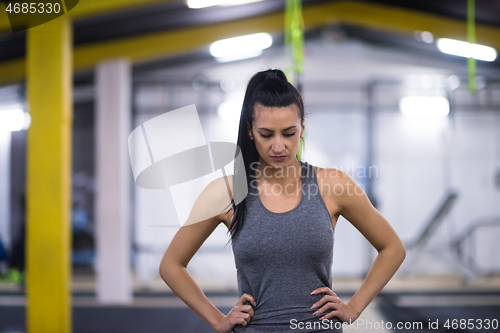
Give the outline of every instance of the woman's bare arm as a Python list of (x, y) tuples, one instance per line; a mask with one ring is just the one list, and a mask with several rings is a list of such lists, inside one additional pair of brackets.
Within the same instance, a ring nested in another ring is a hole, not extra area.
[(371, 203), (360, 185), (355, 182), (347, 173), (341, 172), (339, 178), (334, 183), (341, 184), (344, 190), (341, 195), (337, 196), (340, 207), (340, 214), (346, 218), (353, 226), (359, 230), (378, 252), (377, 256), (372, 265), (364, 281), (358, 290), (346, 304), (355, 310), (358, 316), (370, 303), (389, 281), (401, 265), (406, 255), (406, 250), (404, 244), (386, 219), (382, 215)]
[(189, 273), (186, 266), (194, 254), (213, 231), (217, 227), (220, 222), (216, 217), (205, 221), (181, 227), (173, 239), (164, 255), (160, 265), (160, 276), (175, 294), (209, 325), (215, 329), (217, 324), (224, 315), (210, 302), (201, 289)]
[[(188, 272), (187, 267), (189, 262), (204, 242), (223, 220), (223, 213), (207, 219), (181, 227), (173, 238), (162, 259), (159, 270), (160, 276), (176, 295), (183, 301), (199, 316), (209, 325), (216, 330), (217, 325), (225, 315), (214, 306), (208, 299), (196, 282)], [(226, 190), (225, 181), (219, 182), (215, 181), (213, 185), (219, 185), (218, 188), (211, 186), (199, 196), (204, 196), (202, 201), (206, 204), (211, 200), (216, 205), (220, 205), (222, 201), (220, 198), (224, 198), (224, 190)], [(224, 185), (222, 191), (220, 185)]]

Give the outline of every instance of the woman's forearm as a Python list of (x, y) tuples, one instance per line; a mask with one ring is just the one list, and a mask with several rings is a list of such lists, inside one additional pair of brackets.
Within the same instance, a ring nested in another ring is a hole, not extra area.
[(175, 294), (209, 325), (215, 329), (217, 324), (225, 315), (214, 306), (208, 299), (196, 282), (189, 273), (186, 267), (177, 264), (163, 263), (160, 267), (160, 276)]
[(359, 316), (375, 297), (379, 293), (392, 277), (398, 269), (405, 258), (406, 252), (404, 245), (396, 247), (384, 249), (379, 252), (370, 269), (364, 281), (358, 290), (346, 304), (352, 306)]

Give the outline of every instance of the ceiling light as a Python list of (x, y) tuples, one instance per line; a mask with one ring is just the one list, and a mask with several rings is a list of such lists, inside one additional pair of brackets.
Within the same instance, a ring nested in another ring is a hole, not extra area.
[(260, 55), (263, 49), (269, 48), (272, 44), (272, 38), (270, 34), (266, 33), (257, 33), (255, 34), (230, 38), (214, 42), (210, 47), (210, 53), (220, 61), (222, 62), (253, 57)]
[(24, 112), (21, 104), (14, 104), (10, 105), (0, 105), (0, 131), (19, 131), (28, 128), (30, 124), (31, 120), (30, 115)]
[(418, 30), (414, 32), (414, 36), (416, 40), (429, 44), (433, 42), (434, 41), (434, 37), (432, 33), (428, 31), (422, 31)]
[(202, 8), (219, 5), (226, 6), (239, 5), (256, 2), (263, 1), (261, 0), (188, 0), (187, 3), (188, 7), (191, 8), (195, 9)]
[(425, 43), (429, 44), (433, 42), (434, 41), (434, 37), (432, 33), (427, 31), (422, 31), (420, 35), (422, 41)]
[(495, 60), (497, 56), (497, 52), (494, 48), (482, 45), (476, 44), (472, 44), (467, 42), (456, 40), (444, 38), (437, 39), (437, 47), (441, 52), (453, 55), (465, 57), (472, 57), (478, 60), (487, 61), (491, 62)]
[(444, 97), (438, 96), (408, 96), (400, 99), (399, 106), (401, 112), (406, 116), (412, 117), (429, 116), (444, 116), (448, 115), (450, 109), (448, 100)]
[(239, 60), (246, 59), (254, 57), (256, 57), (262, 54), (262, 50), (255, 50), (253, 51), (245, 52), (227, 56), (220, 57), (216, 57), (217, 62), (226, 62)]

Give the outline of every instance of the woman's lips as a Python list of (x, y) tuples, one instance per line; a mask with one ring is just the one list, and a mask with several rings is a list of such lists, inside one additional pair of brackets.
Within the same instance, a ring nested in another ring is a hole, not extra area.
[(284, 160), (286, 157), (287, 156), (271, 156), (271, 158), (275, 161), (279, 162)]

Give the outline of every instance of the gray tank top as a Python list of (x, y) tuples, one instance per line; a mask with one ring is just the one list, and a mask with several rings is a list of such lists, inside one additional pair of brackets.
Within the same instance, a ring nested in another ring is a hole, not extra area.
[(301, 198), (299, 204), (291, 210), (281, 213), (272, 212), (264, 206), (258, 193), (257, 183), (254, 179), (249, 185), (246, 199), (247, 211), (242, 227), (232, 243), (237, 273), (238, 289), (240, 297), (244, 292), (255, 297), (256, 307), (246, 301), (254, 308), (254, 316), (246, 326), (236, 325), (232, 332), (338, 332), (342, 332), (341, 321), (336, 317), (322, 321), (318, 320), (322, 315), (312, 315), (317, 309), (311, 309), (312, 305), (323, 297), (324, 293), (313, 295), (309, 294), (315, 289), (323, 286), (332, 287), (331, 271), (333, 259), (334, 231), (331, 218), (324, 201), (321, 196), (314, 168), (306, 162), (299, 161), (301, 165), (301, 175), (302, 179)]

